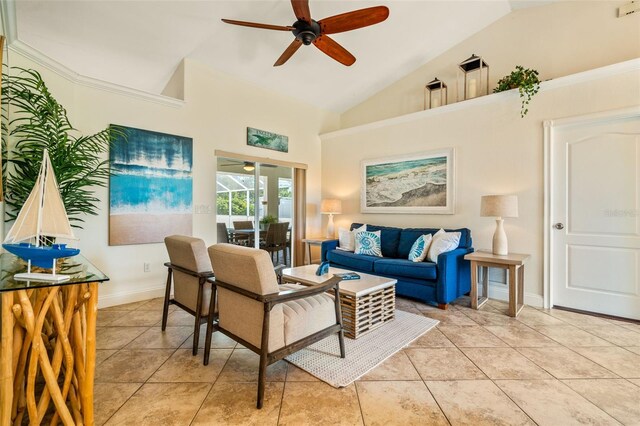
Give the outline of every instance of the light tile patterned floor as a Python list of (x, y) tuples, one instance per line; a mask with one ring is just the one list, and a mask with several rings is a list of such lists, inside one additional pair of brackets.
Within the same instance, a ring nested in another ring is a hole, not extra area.
[[(193, 317), (171, 306), (167, 331), (162, 334), (160, 327), (162, 300), (158, 299), (99, 310), (97, 339), (96, 408), (97, 424), (122, 425), (200, 425), (235, 424), (288, 425), (337, 424), (355, 425), (466, 424), (478, 425), (521, 424), (559, 425), (584, 424), (640, 424), (640, 325), (587, 316), (569, 312), (525, 307), (517, 320), (506, 316), (506, 303), (491, 300), (479, 312), (469, 309), (469, 298), (461, 298), (446, 312), (414, 301), (398, 298), (398, 308), (440, 320), (441, 324), (346, 389), (335, 389), (282, 360), (269, 368), (265, 404), (262, 410), (255, 409), (258, 356), (218, 333), (214, 334), (210, 365), (202, 366), (202, 348), (196, 357), (191, 356)], [(203, 327), (199, 347), (203, 348), (204, 332)]]

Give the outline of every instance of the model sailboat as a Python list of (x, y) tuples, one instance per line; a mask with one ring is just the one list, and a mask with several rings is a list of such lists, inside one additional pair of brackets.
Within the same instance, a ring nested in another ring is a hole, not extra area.
[[(76, 239), (71, 228), (59, 190), (53, 168), (46, 148), (43, 154), (42, 163), (36, 183), (25, 203), (19, 213), (2, 246), (8, 251), (28, 262), (27, 273), (15, 274), (14, 279), (25, 280), (65, 281), (70, 277), (66, 275), (56, 274), (56, 259), (77, 255), (80, 251), (79, 249), (69, 248), (64, 244), (42, 245), (40, 236), (59, 238)], [(52, 273), (31, 273), (32, 264), (43, 268), (52, 268)], [(33, 243), (23, 241), (34, 239)]]

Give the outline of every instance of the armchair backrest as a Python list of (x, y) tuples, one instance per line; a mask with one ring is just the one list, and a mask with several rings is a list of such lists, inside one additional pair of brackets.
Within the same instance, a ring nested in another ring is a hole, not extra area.
[(217, 242), (220, 243), (227, 243), (229, 242), (229, 238), (227, 228), (225, 223), (217, 223)]
[(233, 222), (234, 226), (234, 229), (237, 230), (250, 229), (254, 229), (254, 226), (252, 221), (235, 221)]
[[(277, 279), (270, 256), (266, 251), (252, 248), (229, 244), (216, 244), (208, 248), (209, 255), (216, 272), (216, 281), (220, 281), (260, 295), (265, 295), (279, 292)], [(218, 286), (218, 298), (219, 320), (220, 326), (258, 348), (261, 347), (262, 326), (264, 315), (264, 307), (262, 303)], [(271, 311), (268, 349), (272, 351), (284, 346), (284, 322), (281, 305), (277, 305)]]
[[(201, 239), (188, 236), (179, 235), (165, 236), (165, 244), (172, 264), (196, 273), (208, 272), (212, 272), (212, 266), (208, 256), (205, 242)], [(174, 289), (174, 299), (178, 302), (192, 310), (195, 311), (197, 306), (197, 295), (199, 284), (199, 278), (176, 270), (173, 271)], [(208, 306), (208, 298), (203, 304), (203, 309)]]
[(216, 275), (216, 279), (254, 293), (264, 295), (279, 292), (277, 279), (271, 259), (267, 252), (258, 249), (229, 244), (217, 244), (208, 248), (209, 255), (212, 263), (215, 267)]

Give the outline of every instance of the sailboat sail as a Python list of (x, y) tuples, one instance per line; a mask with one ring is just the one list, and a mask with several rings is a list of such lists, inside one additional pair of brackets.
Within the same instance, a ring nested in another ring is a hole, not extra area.
[(13, 243), (32, 238), (37, 238), (42, 235), (46, 236), (76, 239), (69, 223), (64, 205), (60, 195), (52, 165), (46, 148), (44, 151), (42, 163), (36, 184), (18, 215), (14, 224), (5, 238), (5, 243)]
[(71, 228), (63, 202), (58, 187), (57, 182), (48, 153), (46, 159), (48, 169), (45, 177), (43, 207), (41, 217), (40, 235), (44, 235), (52, 237), (57, 237), (71, 239), (76, 239)]

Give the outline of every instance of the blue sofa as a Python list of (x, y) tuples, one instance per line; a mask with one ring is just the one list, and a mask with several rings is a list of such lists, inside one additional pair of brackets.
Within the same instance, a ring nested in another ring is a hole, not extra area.
[[(438, 229), (428, 228), (402, 228), (367, 225), (367, 231), (381, 231), (381, 249), (383, 257), (364, 255), (337, 249), (339, 240), (329, 240), (322, 243), (321, 250), (322, 261), (329, 261), (331, 266), (396, 279), (396, 294), (436, 305), (446, 310), (447, 304), (470, 291), (470, 262), (463, 259), (465, 255), (474, 251), (470, 230), (466, 228), (445, 231), (462, 232), (458, 248), (439, 255), (437, 264), (428, 261), (414, 262), (407, 259), (413, 244), (420, 235), (437, 233)], [(359, 223), (352, 223), (350, 230), (363, 226)]]

